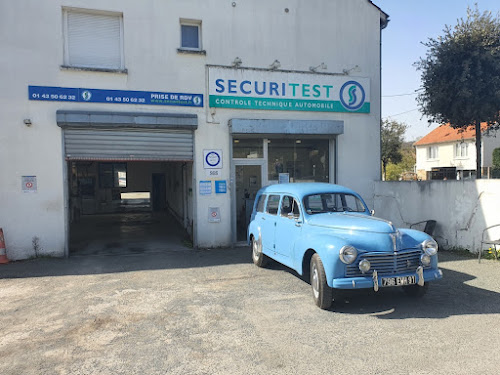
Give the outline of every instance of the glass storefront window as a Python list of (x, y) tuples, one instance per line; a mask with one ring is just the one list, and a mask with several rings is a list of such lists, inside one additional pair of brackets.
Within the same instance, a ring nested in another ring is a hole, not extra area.
[(263, 158), (263, 139), (242, 139), (234, 138), (233, 141), (233, 158), (245, 158), (249, 159), (256, 158)]
[(329, 182), (329, 139), (268, 139), (268, 177), (269, 183), (278, 183), (280, 173), (288, 173), (290, 182)]

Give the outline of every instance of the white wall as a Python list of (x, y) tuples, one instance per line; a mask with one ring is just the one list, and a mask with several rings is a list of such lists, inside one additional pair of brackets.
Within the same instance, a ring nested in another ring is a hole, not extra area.
[[(409, 227), (410, 224), (424, 220), (433, 219), (438, 222), (434, 236), (441, 246), (465, 248), (475, 252), (479, 248), (483, 229), (494, 224), (500, 224), (500, 180), (481, 180), (465, 181), (432, 181), (410, 182), (379, 182), (375, 183), (374, 197), (376, 216), (392, 221), (397, 227)], [(496, 232), (497, 237), (500, 237), (500, 232)]]
[[(205, 178), (202, 161), (204, 149), (223, 149), (223, 179), (230, 181), (230, 156), (228, 122), (231, 118), (306, 119), (344, 120), (345, 132), (338, 139), (338, 182), (355, 189), (366, 197), (370, 196), (372, 182), (380, 177), (380, 54), (380, 12), (366, 0), (256, 0), (232, 3), (215, 0), (198, 0), (169, 2), (161, 0), (138, 1), (130, 0), (55, 0), (39, 1), (19, 0), (0, 2), (0, 33), (2, 37), (2, 53), (0, 57), (0, 71), (4, 72), (0, 94), (0, 161), (0, 226), (4, 229), (10, 258), (19, 259), (34, 255), (31, 238), (39, 236), (43, 254), (64, 255), (66, 243), (66, 214), (64, 162), (61, 130), (56, 123), (56, 110), (189, 113), (198, 115), (199, 127), (195, 134), (195, 155), (192, 197), (189, 204), (194, 210), (195, 238), (200, 246), (223, 246), (231, 243), (231, 185), (226, 193), (205, 197), (198, 194), (198, 181)], [(358, 66), (351, 75), (370, 78), (371, 114), (352, 114), (308, 112), (216, 110), (216, 123), (206, 121), (211, 117), (208, 108), (167, 107), (138, 105), (28, 101), (28, 85), (125, 90), (138, 90), (195, 93), (203, 93), (207, 104), (206, 65), (230, 65), (236, 56), (242, 59), (244, 67), (267, 68), (277, 58), (283, 70), (309, 71), (309, 67), (325, 63), (329, 68), (323, 72), (336, 73)], [(126, 74), (62, 69), (63, 55), (62, 6), (122, 12), (124, 21), (124, 46)], [(202, 46), (207, 55), (178, 54), (180, 18), (202, 20)], [(38, 193), (26, 194), (21, 192), (21, 175), (38, 177)], [(220, 206), (222, 219), (218, 224), (208, 223), (208, 207)], [(24, 126), (23, 119), (31, 119), (32, 127)]]
[(483, 140), (482, 157), (482, 162), (484, 167), (492, 167), (493, 162), (492, 161), (492, 154), (495, 148), (500, 148), (500, 131), (494, 131), (489, 136), (483, 135), (482, 140)]

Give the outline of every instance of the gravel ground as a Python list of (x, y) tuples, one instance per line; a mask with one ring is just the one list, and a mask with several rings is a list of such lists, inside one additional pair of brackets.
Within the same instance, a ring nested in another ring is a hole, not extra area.
[(379, 292), (361, 291), (347, 294), (326, 312), (314, 306), (309, 285), (291, 271), (274, 263), (264, 270), (251, 265), (249, 248), (236, 248), (207, 251), (188, 251), (127, 256), (95, 256), (25, 261), (0, 266), (0, 374), (318, 374), (498, 374), (500, 341), (500, 262), (484, 260), (480, 264), (474, 259), (443, 252), (440, 256), (444, 279), (432, 284), (426, 296), (418, 300), (405, 296), (399, 289), (389, 288)]

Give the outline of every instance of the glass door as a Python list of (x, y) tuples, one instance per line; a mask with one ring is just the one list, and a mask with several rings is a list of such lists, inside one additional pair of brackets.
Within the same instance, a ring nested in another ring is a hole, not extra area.
[(261, 165), (235, 165), (236, 206), (236, 241), (246, 241), (247, 230), (251, 215), (256, 195), (258, 191), (262, 186), (262, 169)]

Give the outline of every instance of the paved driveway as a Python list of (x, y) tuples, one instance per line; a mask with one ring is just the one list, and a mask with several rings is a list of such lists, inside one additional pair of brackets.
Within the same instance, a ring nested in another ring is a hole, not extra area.
[(43, 259), (0, 266), (0, 374), (328, 374), (499, 374), (500, 340), (500, 262), (474, 260), (443, 253), (441, 257), (444, 279), (432, 285), (427, 295), (421, 300), (411, 299), (395, 289), (385, 289), (376, 294), (372, 292), (356, 292), (333, 304), (332, 311), (323, 311), (314, 306), (309, 285), (287, 269), (275, 264), (264, 270), (251, 265), (249, 248), (208, 251), (189, 251), (127, 256), (76, 257), (67, 259)]

